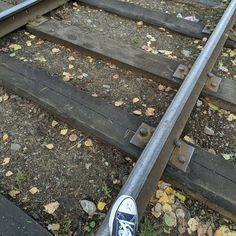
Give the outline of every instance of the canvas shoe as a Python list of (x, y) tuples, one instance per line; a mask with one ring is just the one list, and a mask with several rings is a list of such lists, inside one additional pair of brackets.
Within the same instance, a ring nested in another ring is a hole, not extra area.
[(122, 195), (117, 199), (112, 208), (110, 216), (109, 221), (110, 236), (136, 236), (137, 231), (138, 227), (138, 218), (137, 207), (134, 199), (130, 196), (126, 195)]

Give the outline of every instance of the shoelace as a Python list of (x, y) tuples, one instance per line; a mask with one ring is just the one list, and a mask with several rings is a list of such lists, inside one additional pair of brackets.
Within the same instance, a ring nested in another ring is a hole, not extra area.
[(122, 220), (119, 220), (120, 225), (119, 228), (118, 235), (121, 236), (133, 236), (133, 230), (132, 225), (133, 227), (134, 223)]

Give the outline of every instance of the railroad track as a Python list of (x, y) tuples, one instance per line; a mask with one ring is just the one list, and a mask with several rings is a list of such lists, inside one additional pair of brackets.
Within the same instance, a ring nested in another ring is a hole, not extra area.
[[(160, 27), (164, 27), (175, 32), (199, 39), (209, 38), (204, 48), (191, 68), (167, 57), (150, 54), (127, 44), (110, 39), (96, 33), (88, 32), (78, 26), (71, 26), (57, 20), (39, 17), (35, 18), (48, 12), (68, 1), (26, 1), (0, 13), (0, 37), (28, 23), (27, 28), (30, 32), (44, 39), (78, 50), (83, 50), (93, 55), (140, 72), (155, 81), (178, 88), (178, 91), (168, 109), (157, 127), (153, 127), (142, 119), (114, 107), (99, 99), (95, 98), (76, 88), (3, 54), (0, 54), (0, 85), (18, 94), (31, 100), (74, 127), (81, 129), (93, 135), (131, 155), (138, 160), (136, 164), (120, 193), (130, 195), (137, 201), (139, 216), (142, 215), (162, 175), (167, 179), (199, 199), (206, 201), (213, 208), (235, 221), (236, 209), (236, 190), (235, 167), (225, 162), (220, 158), (184, 141), (180, 140), (181, 134), (199, 96), (208, 96), (212, 102), (225, 109), (236, 112), (236, 81), (218, 77), (211, 72), (224, 45), (231, 48), (236, 48), (236, 42), (233, 38), (233, 29), (236, 18), (236, 0), (232, 0), (216, 27), (209, 26), (170, 16), (161, 12), (142, 8), (129, 3), (112, 0), (80, 0), (81, 3), (105, 10), (133, 20), (141, 20), (145, 23)], [(108, 235), (108, 215), (96, 234), (100, 236)], [(41, 230), (42, 234), (46, 233)], [(15, 209), (11, 211), (19, 211)]]

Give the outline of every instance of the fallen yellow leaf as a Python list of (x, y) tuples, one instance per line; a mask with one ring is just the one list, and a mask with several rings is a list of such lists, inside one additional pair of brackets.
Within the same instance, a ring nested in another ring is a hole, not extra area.
[(56, 223), (54, 224), (50, 224), (47, 226), (48, 230), (53, 231), (59, 231), (60, 229), (60, 224)]
[(106, 205), (106, 203), (102, 201), (99, 201), (97, 205), (97, 209), (100, 211), (103, 211)]
[(6, 133), (4, 133), (2, 139), (3, 141), (7, 141), (9, 139), (9, 135)]
[(48, 214), (52, 214), (58, 209), (59, 205), (60, 205), (58, 201), (54, 202), (53, 202), (46, 205), (44, 205), (44, 211), (48, 213)]
[(68, 130), (69, 129), (62, 129), (60, 132), (61, 135), (65, 136), (67, 134)]
[(34, 195), (35, 194), (39, 192), (38, 188), (34, 187), (32, 187), (29, 191), (30, 193)]

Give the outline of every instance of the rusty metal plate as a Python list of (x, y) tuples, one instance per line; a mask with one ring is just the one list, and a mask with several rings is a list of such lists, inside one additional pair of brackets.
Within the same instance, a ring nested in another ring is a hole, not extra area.
[(205, 89), (206, 89), (213, 92), (217, 92), (219, 88), (220, 84), (222, 80), (220, 77), (218, 77), (215, 75), (211, 73), (209, 73), (208, 76), (208, 78), (205, 85)]
[(187, 66), (180, 64), (176, 70), (173, 75), (174, 78), (176, 78), (184, 80), (188, 73), (188, 71), (189, 71)]
[(150, 126), (145, 123), (142, 123), (130, 141), (130, 143), (134, 145), (143, 149), (146, 145), (150, 139), (155, 129), (156, 128), (154, 128)]
[(186, 172), (192, 156), (194, 152), (195, 148), (191, 146), (185, 142), (181, 140), (180, 142), (179, 140), (179, 145), (175, 147), (174, 151), (173, 152), (169, 161), (170, 164), (176, 168), (184, 172)]

